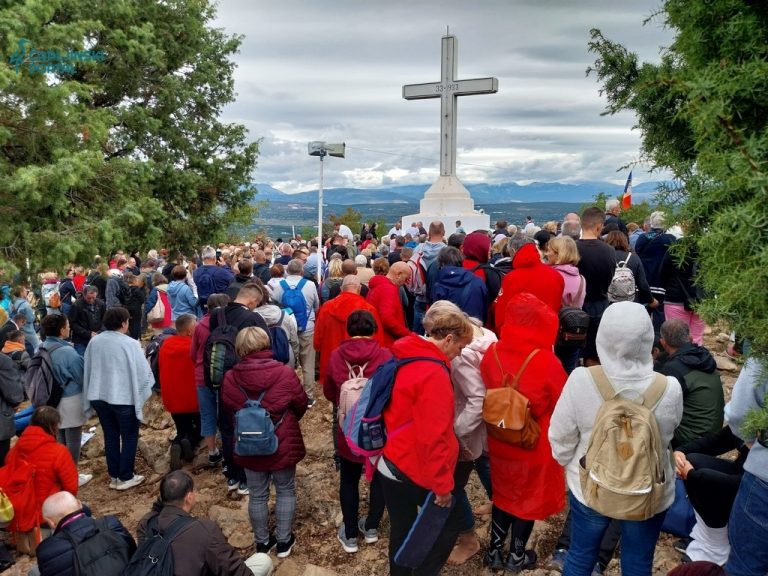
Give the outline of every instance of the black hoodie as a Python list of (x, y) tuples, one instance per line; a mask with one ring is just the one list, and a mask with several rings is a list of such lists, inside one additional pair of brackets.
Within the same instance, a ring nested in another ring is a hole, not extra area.
[(695, 370), (709, 374), (714, 373), (717, 367), (715, 360), (707, 348), (691, 343), (682, 346), (674, 353), (670, 357), (661, 367), (660, 372), (666, 375), (675, 377), (680, 383), (683, 389), (684, 395), (687, 391), (687, 387), (685, 381), (685, 376), (690, 372)]

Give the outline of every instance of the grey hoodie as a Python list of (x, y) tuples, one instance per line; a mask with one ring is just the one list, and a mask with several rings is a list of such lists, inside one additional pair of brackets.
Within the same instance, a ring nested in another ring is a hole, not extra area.
[[(299, 342), (296, 319), (292, 314), (286, 309), (281, 325), (288, 337), (291, 349), (291, 356), (289, 362), (289, 366), (296, 367), (296, 358), (299, 358)], [(254, 312), (260, 314), (269, 327), (276, 325), (283, 310), (277, 305), (266, 303), (254, 309)]]

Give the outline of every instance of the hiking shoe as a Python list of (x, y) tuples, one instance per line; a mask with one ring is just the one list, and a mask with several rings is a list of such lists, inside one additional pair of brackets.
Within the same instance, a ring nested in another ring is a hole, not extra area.
[(208, 465), (212, 468), (217, 466), (223, 459), (223, 454), (218, 450), (215, 454), (208, 454)]
[(92, 480), (93, 476), (92, 474), (87, 474), (81, 473), (79, 474), (78, 475), (78, 487), (82, 487), (83, 486)]
[(295, 543), (295, 536), (292, 532), (288, 541), (284, 542), (277, 542), (276, 548), (277, 550), (277, 558), (285, 558), (289, 556)]
[(237, 490), (239, 486), (239, 482), (237, 479), (231, 478), (227, 480), (227, 491), (230, 492)]
[(267, 554), (276, 546), (277, 542), (276, 537), (272, 534), (270, 534), (269, 539), (266, 543), (256, 543), (256, 552), (261, 553)]
[(483, 562), (489, 569), (494, 570), (500, 570), (504, 568), (503, 556), (502, 555), (502, 550), (498, 549), (488, 549), (484, 558)]
[(237, 487), (237, 494), (244, 496), (249, 495), (249, 489), (246, 482), (239, 482), (238, 486)]
[(567, 549), (556, 549), (553, 553), (545, 567), (546, 569), (551, 570), (562, 572), (564, 567), (568, 551)]
[(535, 567), (537, 560), (537, 556), (535, 550), (525, 550), (522, 555), (518, 556), (513, 552), (509, 552), (504, 568), (505, 571), (515, 573)]
[(184, 461), (190, 462), (194, 460), (195, 454), (195, 450), (191, 443), (189, 439), (185, 438), (181, 440), (181, 456)]
[(359, 530), (363, 535), (366, 543), (370, 544), (378, 542), (378, 529), (367, 529), (365, 528), (367, 517), (363, 517), (359, 519), (358, 526)]
[(136, 474), (130, 479), (123, 481), (119, 479), (115, 490), (126, 490), (134, 487), (139, 485), (144, 482), (145, 478), (144, 476)]
[(116, 489), (118, 485), (120, 479), (112, 477), (110, 480), (109, 487), (111, 489)]
[(347, 553), (354, 553), (358, 552), (358, 542), (357, 538), (346, 538), (345, 526), (343, 522), (339, 528), (337, 538), (341, 544), (343, 549)]
[(310, 409), (315, 405), (315, 399), (313, 398), (309, 398), (307, 404), (307, 408)]
[(182, 465), (181, 459), (182, 449), (180, 444), (175, 443), (170, 446), (170, 470), (173, 471), (181, 469)]

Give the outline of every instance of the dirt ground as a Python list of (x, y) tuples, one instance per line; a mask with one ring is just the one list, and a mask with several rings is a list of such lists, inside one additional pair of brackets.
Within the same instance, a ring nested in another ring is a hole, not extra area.
[[(378, 543), (369, 545), (361, 541), (359, 553), (346, 555), (335, 537), (342, 518), (338, 501), (338, 477), (333, 465), (331, 406), (318, 391), (318, 401), (301, 422), (308, 455), (297, 468), (297, 507), (295, 523), (297, 542), (290, 557), (281, 561), (273, 556), (277, 576), (329, 576), (333, 574), (355, 576), (380, 576), (388, 573), (387, 556), (388, 521), (385, 515)], [(97, 419), (92, 419), (87, 426), (96, 426), (96, 436), (84, 447), (80, 470), (94, 474), (94, 479), (80, 490), (79, 498), (90, 505), (96, 515), (115, 514), (132, 533), (157, 496), (160, 478), (169, 468), (168, 448), (175, 433), (170, 416), (164, 412), (158, 398), (154, 396), (145, 408), (146, 422), (141, 431), (135, 471), (148, 477), (143, 485), (123, 493), (108, 489), (109, 479), (103, 454), (103, 440)], [(195, 464), (186, 467), (194, 476), (198, 498), (193, 514), (215, 520), (231, 543), (245, 555), (253, 553), (253, 538), (247, 514), (247, 497), (231, 498), (227, 495), (224, 477), (219, 470), (212, 471), (203, 466), (208, 455), (200, 453)], [(539, 568), (525, 573), (540, 576), (559, 573), (544, 569), (560, 531), (564, 517), (564, 513), (537, 523), (529, 544), (539, 555)], [(737, 367), (724, 354), (726, 336), (716, 330), (706, 336), (705, 345), (716, 355), (721, 372), (727, 400), (738, 372)], [(482, 555), (488, 540), (490, 516), (476, 518), (476, 531), (483, 546), (482, 550), (463, 566), (445, 568), (442, 573), (447, 576), (492, 574), (482, 566)], [(663, 533), (656, 549), (654, 574), (665, 574), (679, 563), (679, 554), (671, 547), (676, 539)], [(485, 495), (477, 479), (473, 474), (468, 490), (473, 507), (485, 501)], [(18, 556), (16, 565), (3, 573), (9, 575), (25, 575), (33, 561), (25, 556)], [(610, 576), (621, 574), (615, 559), (605, 573)], [(363, 482), (362, 489), (367, 496), (367, 486)]]

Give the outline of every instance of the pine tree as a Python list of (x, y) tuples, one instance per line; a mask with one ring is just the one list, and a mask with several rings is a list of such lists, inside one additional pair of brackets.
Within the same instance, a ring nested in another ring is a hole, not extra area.
[(0, 216), (0, 260), (21, 266), (28, 256), (34, 267), (59, 266), (68, 261), (90, 262), (93, 255), (118, 247), (132, 249), (166, 246), (172, 250), (215, 240), (229, 225), (252, 217), (249, 201), (256, 192), (248, 186), (258, 151), (258, 143), (248, 143), (244, 126), (219, 122), (222, 107), (234, 99), (232, 56), (242, 40), (209, 26), (215, 11), (209, 0), (141, 0), (107, 2), (102, 0), (0, 0)]
[(629, 109), (635, 113), (642, 136), (641, 157), (655, 167), (672, 172), (676, 183), (662, 190), (662, 199), (687, 232), (681, 253), (694, 247), (699, 256), (699, 283), (710, 296), (697, 308), (708, 320), (723, 319), (753, 343), (753, 351), (764, 356), (768, 350), (768, 124), (768, 13), (763, 2), (752, 0), (667, 0), (655, 18), (676, 32), (675, 39), (663, 52), (660, 64), (639, 63), (637, 57), (620, 44), (605, 38), (599, 30), (593, 30), (589, 47), (597, 59), (588, 72), (595, 74), (607, 99), (606, 115)]

